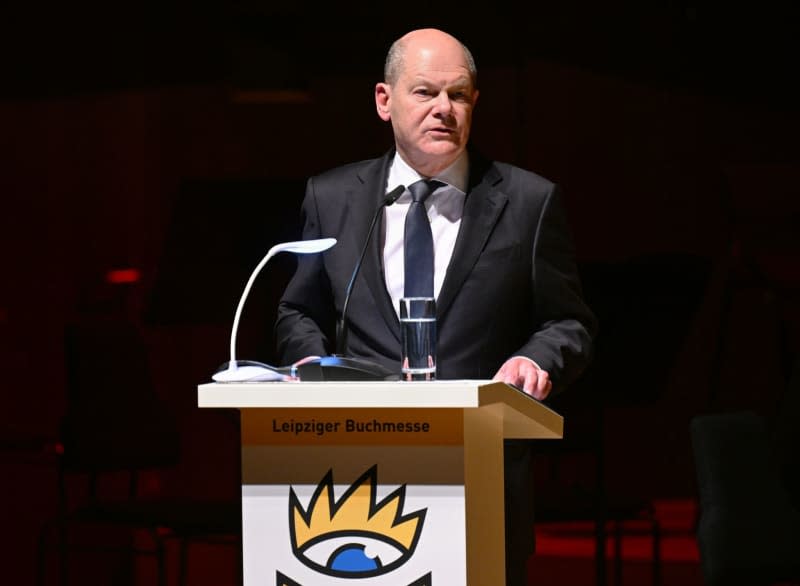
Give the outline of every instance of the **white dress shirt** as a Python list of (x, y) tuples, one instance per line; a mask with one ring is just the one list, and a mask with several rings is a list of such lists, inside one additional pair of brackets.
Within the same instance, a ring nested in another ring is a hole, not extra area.
[[(435, 179), (446, 184), (436, 189), (426, 200), (425, 204), (433, 235), (434, 251), (434, 296), (438, 298), (453, 251), (461, 222), (469, 174), (469, 165), (468, 156), (465, 151), (452, 165), (432, 178), (423, 177), (409, 166), (400, 155), (396, 154), (390, 168), (386, 188), (386, 194), (400, 185), (407, 186), (422, 179)], [(404, 295), (404, 231), (405, 217), (411, 202), (411, 194), (407, 188), (403, 195), (392, 205), (385, 208), (382, 239), (384, 268), (387, 289), (391, 297), (395, 312), (399, 314), (399, 301)]]

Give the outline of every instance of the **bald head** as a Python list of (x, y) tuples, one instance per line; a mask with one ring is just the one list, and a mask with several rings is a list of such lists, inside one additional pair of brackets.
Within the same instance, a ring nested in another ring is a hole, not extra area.
[(469, 137), (473, 111), (479, 93), (475, 85), (475, 66), (470, 52), (453, 36), (436, 29), (420, 29), (407, 34), (394, 43), (387, 59), (385, 81), (375, 85), (375, 101), (377, 113), (382, 120), (391, 122), (397, 151), (401, 158), (422, 176), (431, 177), (448, 167), (465, 151)]
[(384, 68), (384, 82), (390, 85), (394, 85), (402, 73), (407, 55), (411, 52), (425, 49), (451, 46), (456, 47), (463, 53), (464, 63), (469, 72), (474, 87), (477, 87), (477, 71), (473, 56), (468, 48), (453, 36), (440, 30), (428, 28), (411, 31), (392, 44), (387, 55)]

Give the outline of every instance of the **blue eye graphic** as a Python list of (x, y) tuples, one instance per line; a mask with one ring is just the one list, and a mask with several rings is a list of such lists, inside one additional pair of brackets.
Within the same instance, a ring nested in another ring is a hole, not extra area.
[(344, 578), (365, 578), (385, 574), (404, 564), (413, 555), (424, 523), (425, 509), (404, 515), (405, 486), (401, 486), (379, 501), (376, 496), (377, 474), (375, 465), (348, 488), (339, 500), (335, 499), (332, 472), (328, 472), (318, 485), (307, 507), (302, 506), (294, 490), (290, 490), (290, 528), (292, 547), (295, 557), (309, 568), (326, 575)]
[(378, 569), (382, 566), (379, 558), (370, 558), (366, 556), (364, 546), (354, 544), (350, 544), (336, 551), (329, 561), (328, 566), (332, 569), (337, 571), (357, 573), (368, 572)]
[(402, 558), (405, 551), (397, 544), (390, 543), (386, 540), (361, 534), (354, 534), (345, 536), (340, 534), (319, 541), (299, 551), (308, 564), (325, 573), (331, 573), (344, 577), (366, 577), (378, 575), (384, 573), (385, 568), (394, 566), (396, 562)]

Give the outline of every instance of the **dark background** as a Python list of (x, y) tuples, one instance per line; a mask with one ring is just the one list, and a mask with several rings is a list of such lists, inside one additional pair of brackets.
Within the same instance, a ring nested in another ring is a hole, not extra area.
[[(608, 489), (649, 498), (694, 498), (694, 481), (687, 427), (693, 413), (744, 408), (773, 413), (782, 393), (787, 358), (796, 350), (800, 269), (797, 240), (800, 163), (796, 16), (789, 3), (763, 2), (737, 6), (705, 0), (598, 2), (422, 2), (410, 5), (361, 3), (167, 1), (29, 4), (4, 7), (0, 27), (0, 357), (4, 406), (0, 411), (4, 584), (32, 583), (35, 533), (56, 506), (51, 449), (66, 405), (64, 327), (106, 313), (135, 323), (144, 332), (156, 390), (179, 418), (183, 449), (179, 469), (156, 479), (154, 492), (211, 496), (236, 494), (238, 437), (234, 418), (196, 408), (196, 389), (225, 358), (235, 304), (249, 272), (272, 244), (299, 237), (299, 206), (306, 177), (336, 164), (381, 155), (390, 145), (390, 129), (375, 116), (372, 92), (390, 42), (411, 28), (437, 25), (470, 45), (478, 64), (481, 93), (473, 133), (474, 144), (492, 156), (530, 168), (563, 185), (580, 263), (600, 315), (616, 316), (600, 325), (628, 341), (603, 353), (593, 397), (614, 397), (605, 408)], [(278, 257), (261, 276), (244, 311), (240, 355), (274, 361), (270, 329), (278, 296), (294, 265), (291, 258)], [(708, 263), (708, 286), (694, 286), (687, 258)], [(684, 307), (685, 324), (659, 335), (672, 322), (660, 311)], [(134, 268), (139, 278), (130, 284), (111, 284), (108, 275)], [(654, 274), (649, 260), (666, 256), (679, 263)]]

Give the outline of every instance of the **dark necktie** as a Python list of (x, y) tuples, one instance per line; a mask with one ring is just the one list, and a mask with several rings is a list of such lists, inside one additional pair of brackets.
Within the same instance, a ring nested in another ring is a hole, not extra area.
[(404, 297), (434, 297), (433, 281), (434, 273), (434, 256), (432, 232), (425, 207), (424, 202), (436, 188), (444, 184), (434, 180), (420, 180), (410, 185), (409, 190), (413, 199), (406, 214), (404, 236)]

